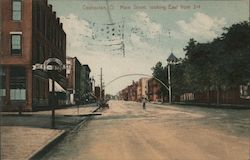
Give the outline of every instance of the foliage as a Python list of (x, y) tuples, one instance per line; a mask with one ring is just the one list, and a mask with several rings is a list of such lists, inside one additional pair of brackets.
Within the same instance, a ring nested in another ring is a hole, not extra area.
[[(250, 49), (249, 45), (250, 37), (250, 27), (249, 22), (240, 22), (242, 23), (235, 24), (228, 28), (224, 28), (224, 33), (219, 37), (215, 39), (211, 42), (203, 43), (199, 43), (191, 38), (184, 50), (186, 52), (185, 57), (181, 64), (175, 65), (171, 65), (171, 79), (173, 91), (175, 95), (179, 95), (186, 92), (198, 92), (203, 91), (224, 89), (234, 87), (250, 82)], [(158, 62), (154, 68), (153, 66), (153, 75), (167, 83), (167, 69), (163, 67), (161, 62)]]
[[(157, 62), (157, 64), (152, 68), (151, 68), (153, 71), (153, 77), (154, 77), (160, 80), (165, 84), (168, 85), (167, 80), (168, 76), (167, 78), (167, 70), (164, 66), (163, 68), (162, 62)], [(160, 85), (160, 93), (159, 91), (158, 95), (166, 95), (168, 93), (166, 88), (161, 84)]]

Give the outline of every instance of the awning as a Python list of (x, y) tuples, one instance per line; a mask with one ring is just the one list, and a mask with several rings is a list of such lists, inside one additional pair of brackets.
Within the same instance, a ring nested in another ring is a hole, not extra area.
[[(66, 90), (62, 87), (55, 81), (55, 92), (62, 92), (66, 93)], [(49, 79), (49, 92), (52, 92), (52, 79)]]

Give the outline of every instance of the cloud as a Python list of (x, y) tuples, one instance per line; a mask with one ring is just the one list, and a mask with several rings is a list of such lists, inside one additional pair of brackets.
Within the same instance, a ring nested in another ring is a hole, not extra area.
[(163, 36), (163, 29), (161, 25), (161, 24), (154, 22), (152, 18), (145, 12), (134, 12), (136, 13), (131, 16), (131, 20), (129, 24), (128, 23), (128, 28), (132, 30), (127, 30), (127, 35), (128, 33), (130, 34), (128, 39), (127, 51), (135, 57), (138, 56), (143, 56), (153, 60), (155, 55), (152, 54), (158, 54), (163, 53), (162, 49), (159, 46), (159, 35)]
[(148, 48), (146, 49), (150, 48), (149, 44), (143, 41), (142, 41), (141, 37), (133, 33), (132, 32), (130, 39), (131, 42), (134, 47), (141, 48), (145, 48), (143, 49)]
[(162, 26), (159, 24), (152, 21), (152, 20), (147, 13), (143, 12), (135, 12), (137, 13), (133, 16), (132, 17), (133, 22), (134, 20), (135, 27), (139, 28), (148, 38), (156, 38), (158, 35), (162, 33)]
[(87, 21), (80, 19), (75, 15), (74, 14), (70, 14), (67, 16), (61, 16), (60, 19), (63, 24), (64, 31), (66, 32), (67, 38), (67, 53), (76, 54), (77, 54), (78, 51), (83, 49), (84, 48), (85, 48), (86, 43), (84, 43), (84, 38), (87, 37), (91, 37), (92, 35), (92, 31), (90, 27), (89, 28), (89, 24)]
[(226, 24), (225, 18), (223, 18), (211, 17), (203, 13), (197, 12), (196, 12), (192, 18), (188, 21), (182, 20), (176, 22), (176, 23), (180, 29), (180, 32), (182, 33), (177, 33), (175, 30), (175, 36), (178, 38), (183, 37), (194, 38), (198, 40), (203, 40), (203, 41), (207, 40), (211, 40), (214, 38), (215, 38), (220, 35), (221, 32), (222, 34), (222, 29)]
[[(125, 57), (123, 57), (121, 53), (110, 52), (105, 50), (101, 45), (105, 42), (99, 42), (92, 39), (92, 31), (91, 26), (89, 22), (73, 14), (69, 14), (68, 16), (64, 16), (60, 17), (63, 24), (63, 27), (67, 35), (67, 55), (72, 57), (76, 56), (82, 64), (89, 64), (91, 71), (91, 76), (94, 75), (96, 80), (96, 85), (100, 84), (99, 83), (100, 68), (103, 67), (103, 72), (105, 84), (117, 77), (121, 75), (135, 73), (147, 74), (151, 75), (152, 73), (151, 68), (159, 61), (165, 61), (166, 57), (164, 57), (163, 51), (157, 45), (153, 44), (149, 41), (147, 41), (139, 35), (132, 33), (130, 37), (126, 36), (125, 45)], [(120, 89), (124, 88), (128, 85), (131, 84), (132, 80), (138, 80), (141, 76), (132, 76), (134, 77), (129, 77), (118, 80), (108, 86), (106, 91), (113, 94), (117, 93)], [(144, 16), (147, 26), (144, 30), (151, 31), (156, 30), (160, 31), (160, 25), (153, 22), (144, 13), (140, 13), (141, 17), (140, 21), (141, 23)], [(153, 32), (148, 32), (153, 37), (155, 33)], [(139, 24), (139, 21), (133, 21), (133, 23)], [(130, 33), (126, 30), (125, 34), (127, 35)], [(89, 45), (94, 42), (95, 46)], [(116, 41), (112, 41), (112, 43), (116, 43)], [(100, 43), (100, 47), (98, 47), (99, 43)]]

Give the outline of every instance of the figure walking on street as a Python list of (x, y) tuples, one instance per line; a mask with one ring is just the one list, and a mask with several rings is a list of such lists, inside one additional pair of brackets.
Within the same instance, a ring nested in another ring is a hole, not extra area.
[(146, 98), (143, 98), (142, 102), (143, 104), (143, 108), (145, 111), (146, 107)]

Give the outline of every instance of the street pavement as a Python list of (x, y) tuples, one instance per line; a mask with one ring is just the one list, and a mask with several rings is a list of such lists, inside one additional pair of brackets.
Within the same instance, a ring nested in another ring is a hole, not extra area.
[(80, 106), (78, 111), (78, 107), (72, 107), (65, 109), (59, 109), (55, 111), (56, 118), (55, 125), (55, 129), (51, 129), (51, 111), (29, 112), (25, 112), (20, 115), (14, 112), (1, 112), (1, 124), (0, 128), (1, 150), (1, 154), (0, 159), (7, 160), (13, 160), (28, 159), (32, 157), (35, 153), (44, 147), (62, 134), (66, 131), (70, 131), (86, 117), (83, 115), (89, 114), (98, 107), (95, 105), (90, 105), (88, 106)]
[(65, 139), (44, 156), (42, 159), (63, 160), (73, 159), (96, 160), (175, 160), (250, 160), (250, 114), (249, 110), (235, 110), (203, 108), (197, 107), (168, 105), (162, 106), (163, 105), (147, 104), (146, 110), (142, 110), (142, 104), (134, 102), (114, 101), (110, 101), (110, 108), (102, 111), (102, 116), (97, 116), (85, 126), (80, 127), (78, 131), (66, 136)]

